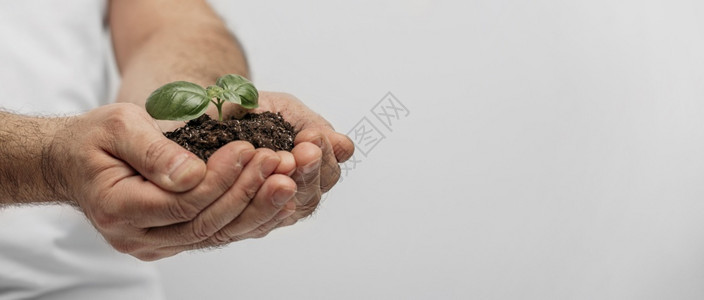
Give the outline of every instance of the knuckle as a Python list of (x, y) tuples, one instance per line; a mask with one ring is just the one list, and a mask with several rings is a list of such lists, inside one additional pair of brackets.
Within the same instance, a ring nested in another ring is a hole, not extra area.
[(97, 211), (92, 213), (92, 217), (94, 224), (95, 222), (96, 227), (104, 231), (109, 230), (117, 226), (118, 222), (118, 217), (111, 213), (104, 211)]
[(109, 130), (116, 133), (123, 132), (130, 124), (129, 120), (134, 116), (139, 113), (136, 105), (130, 104), (123, 103), (119, 104), (115, 104), (107, 106), (105, 112), (106, 116), (103, 118), (104, 126)]
[(90, 216), (94, 223), (96, 227), (102, 230), (109, 230), (117, 226), (119, 222), (119, 213), (116, 207), (108, 204), (112, 202), (109, 196), (107, 191), (102, 191), (98, 192), (99, 197), (96, 199), (100, 200), (98, 206), (93, 206), (91, 210)]
[(127, 127), (127, 121), (122, 113), (116, 110), (115, 114), (110, 114), (104, 121), (104, 126), (107, 131), (113, 133), (120, 133), (125, 131)]
[(251, 185), (244, 189), (244, 195), (248, 198), (247, 201), (248, 202), (255, 198), (258, 189), (256, 185)]
[(209, 238), (216, 232), (218, 228), (211, 221), (198, 218), (194, 220), (192, 227), (192, 234), (195, 240), (199, 242), (205, 240)]
[(169, 206), (169, 211), (173, 219), (180, 222), (183, 222), (192, 220), (199, 214), (200, 210), (192, 205), (191, 205), (184, 201), (172, 201), (173, 204)]
[(169, 139), (161, 139), (157, 140), (151, 141), (147, 147), (147, 150), (143, 158), (143, 165), (145, 168), (145, 172), (152, 173), (156, 171), (158, 163), (159, 163), (158, 159), (164, 155), (165, 155), (171, 143)]
[(121, 214), (118, 208), (114, 205), (117, 203), (111, 199), (113, 199), (112, 194), (110, 189), (96, 189), (92, 190), (86, 190), (85, 192), (87, 196), (83, 204), (86, 216), (91, 220), (95, 227), (101, 231), (109, 231), (118, 226), (120, 222)]
[(240, 192), (236, 196), (243, 204), (248, 205), (255, 197), (258, 190), (255, 184), (249, 184), (241, 189)]
[(231, 242), (234, 237), (229, 236), (224, 229), (220, 231), (216, 232), (211, 238), (212, 243), (216, 245), (221, 245), (226, 244)]
[(120, 240), (112, 240), (114, 241), (110, 241), (110, 245), (116, 250), (121, 253), (130, 254), (134, 254), (136, 253), (144, 247), (143, 245), (139, 243), (134, 241)]

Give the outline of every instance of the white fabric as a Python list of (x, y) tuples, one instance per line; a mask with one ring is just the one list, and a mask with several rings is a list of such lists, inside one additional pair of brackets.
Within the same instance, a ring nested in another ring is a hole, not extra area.
[[(104, 20), (106, 1), (90, 0), (56, 1), (52, 0), (23, 0), (19, 1), (0, 1), (0, 108), (18, 113), (38, 115), (76, 114), (108, 102), (108, 86), (107, 33)], [(9, 299), (159, 299), (163, 297), (156, 270), (153, 266), (112, 250), (81, 213), (70, 207), (55, 206), (0, 208), (0, 300)]]

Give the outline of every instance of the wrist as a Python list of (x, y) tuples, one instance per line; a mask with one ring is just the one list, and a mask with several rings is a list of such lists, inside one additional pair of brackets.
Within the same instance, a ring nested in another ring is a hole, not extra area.
[(56, 165), (56, 161), (52, 156), (53, 138), (65, 122), (65, 118), (44, 118), (23, 116), (0, 112), (0, 204), (16, 204), (58, 201), (62, 199), (54, 188), (61, 178), (56, 175), (60, 167)]
[(70, 159), (69, 155), (71, 152), (68, 147), (73, 139), (70, 128), (74, 117), (58, 118), (46, 119), (44, 123), (45, 127), (44, 138), (41, 143), (41, 163), (40, 161), (42, 179), (44, 183), (45, 198), (52, 202), (60, 202), (75, 205), (75, 201), (70, 196), (68, 179), (72, 175), (67, 173), (71, 169), (69, 165)]

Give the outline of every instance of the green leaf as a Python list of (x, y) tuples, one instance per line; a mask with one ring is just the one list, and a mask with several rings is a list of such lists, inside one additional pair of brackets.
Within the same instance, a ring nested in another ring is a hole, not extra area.
[(223, 92), (221, 95), (220, 99), (223, 100), (239, 104), (241, 104), (241, 98), (239, 95), (232, 91), (228, 90), (223, 90)]
[(211, 99), (205, 89), (198, 85), (193, 83), (182, 81), (178, 81), (164, 85), (153, 92), (146, 101), (146, 110), (153, 118), (163, 120), (174, 120), (185, 121), (197, 118), (205, 112), (209, 104)]
[(211, 85), (206, 88), (206, 91), (209, 98), (222, 98), (222, 95), (225, 90), (219, 86)]
[(245, 108), (250, 109), (258, 107), (258, 92), (255, 86), (249, 80), (239, 75), (229, 74), (218, 78), (216, 85), (224, 89), (227, 93), (228, 90), (239, 97), (226, 96), (224, 93), (222, 99), (239, 104)]
[(215, 85), (213, 85), (206, 88), (207, 93), (210, 98), (216, 98), (222, 101), (227, 101), (239, 104), (241, 103), (240, 97), (234, 91), (227, 90)]

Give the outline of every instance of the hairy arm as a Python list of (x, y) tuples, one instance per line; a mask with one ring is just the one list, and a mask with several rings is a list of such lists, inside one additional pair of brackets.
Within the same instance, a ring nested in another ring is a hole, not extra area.
[[(146, 99), (153, 90), (166, 83), (179, 80), (190, 81), (205, 86), (212, 85), (218, 77), (224, 74), (239, 74), (247, 77), (250, 72), (242, 50), (236, 39), (228, 30), (223, 22), (204, 0), (184, 0), (180, 1), (162, 0), (113, 0), (110, 4), (109, 17), (117, 63), (122, 79), (117, 101), (133, 103), (143, 107)], [(159, 121), (160, 126), (165, 130), (177, 127), (179, 123), (164, 121)], [(214, 106), (209, 113), (214, 114)]]
[(57, 127), (65, 122), (66, 118), (41, 118), (17, 115), (0, 111), (0, 162), (0, 204), (17, 204), (56, 201), (62, 199), (59, 195), (60, 184), (51, 156), (52, 152), (52, 143)]
[[(227, 243), (240, 239), (242, 235), (258, 230), (261, 224), (270, 220), (280, 220), (295, 213), (295, 203), (291, 200), (296, 188), (294, 180), (282, 174), (290, 174), (295, 166), (292, 154), (279, 154), (267, 149), (253, 149), (251, 144), (244, 142), (230, 143), (216, 152), (206, 164), (182, 147), (164, 137), (161, 130), (144, 109), (144, 99), (157, 86), (173, 80), (189, 80), (205, 85), (224, 73), (238, 73), (246, 75), (247, 68), (239, 46), (220, 21), (203, 1), (119, 0), (111, 3), (110, 21), (113, 27), (116, 53), (123, 80), (118, 103), (103, 106), (73, 117), (65, 118), (37, 118), (0, 112), (0, 205), (58, 201), (72, 204), (80, 208), (105, 239), (117, 250), (145, 260), (152, 260), (174, 255), (182, 251)], [(283, 168), (283, 160), (288, 157), (288, 169)]]
[[(171, 1), (167, 0), (115, 0), (110, 3), (109, 17), (118, 67), (122, 75), (122, 83), (119, 91), (118, 102), (128, 102), (143, 107), (145, 99), (155, 88), (170, 81), (181, 80), (192, 81), (206, 86), (213, 83), (218, 76), (229, 73), (248, 75), (248, 67), (242, 51), (235, 38), (228, 31), (223, 23), (204, 0)], [(43, 118), (18, 115), (0, 111), (0, 204), (17, 204), (42, 202), (71, 201), (64, 193), (65, 185), (62, 181), (61, 171), (52, 154), (56, 132), (65, 126), (70, 118)], [(165, 122), (160, 124), (162, 128), (169, 129), (179, 125), (174, 123)]]

